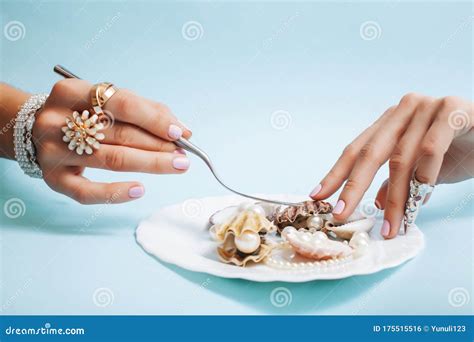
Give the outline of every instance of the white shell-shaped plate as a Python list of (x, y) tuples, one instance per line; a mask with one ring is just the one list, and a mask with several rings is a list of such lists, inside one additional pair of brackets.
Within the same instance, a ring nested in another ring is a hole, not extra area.
[[(378, 224), (370, 234), (372, 240), (368, 252), (361, 257), (340, 265), (321, 267), (317, 269), (303, 270), (276, 269), (263, 264), (251, 265), (244, 268), (219, 262), (216, 250), (217, 244), (212, 239), (208, 231), (209, 225), (208, 221), (210, 216), (217, 211), (225, 207), (239, 204), (246, 201), (242, 197), (232, 196), (190, 199), (180, 204), (166, 207), (159, 210), (149, 218), (141, 222), (136, 231), (136, 239), (145, 251), (163, 261), (191, 271), (207, 273), (213, 275), (226, 278), (238, 278), (261, 282), (279, 281), (290, 282), (303, 282), (326, 279), (339, 279), (357, 275), (370, 274), (399, 265), (416, 256), (424, 248), (424, 237), (422, 233), (417, 227), (413, 227), (404, 235), (391, 240), (384, 240), (379, 236)], [(262, 195), (265, 197), (287, 201), (298, 201), (306, 199), (299, 196), (279, 195)]]

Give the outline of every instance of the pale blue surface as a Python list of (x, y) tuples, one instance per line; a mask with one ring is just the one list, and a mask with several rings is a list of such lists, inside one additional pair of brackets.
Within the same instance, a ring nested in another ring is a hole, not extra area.
[[(289, 3), (115, 3), (74, 2), (68, 5), (44, 2), (1, 1), (2, 30), (8, 21), (19, 20), (27, 28), (24, 39), (13, 42), (1, 37), (1, 79), (31, 92), (48, 91), (58, 78), (50, 69), (59, 62), (91, 81), (109, 80), (169, 105), (194, 131), (193, 140), (210, 152), (224, 178), (242, 190), (265, 193), (308, 193), (329, 168), (347, 143), (404, 94), (413, 91), (436, 96), (457, 95), (472, 99), (472, 6), (469, 2), (459, 5), (440, 3), (409, 4), (402, 2), (373, 4)], [(25, 215), (13, 220), (1, 214), (1, 286), (2, 312), (9, 314), (248, 314), (271, 313), (351, 314), (472, 314), (473, 278), (472, 182), (439, 187), (417, 223), (426, 234), (426, 248), (416, 259), (399, 268), (368, 276), (300, 284), (263, 284), (212, 277), (163, 265), (142, 251), (133, 238), (137, 222), (162, 206), (192, 198), (226, 193), (198, 160), (194, 159), (191, 171), (183, 176), (159, 176), (88, 171), (88, 175), (96, 180), (135, 179), (146, 184), (147, 193), (144, 199), (125, 205), (83, 207), (52, 191), (40, 181), (24, 178), (15, 162), (1, 161), (1, 204), (12, 198), (20, 198), (26, 205)], [(272, 306), (268, 296), (277, 285), (287, 287), (292, 293), (292, 303), (282, 309)], [(204, 30), (202, 38), (194, 41), (183, 40), (181, 28), (189, 20), (200, 21)], [(379, 39), (367, 41), (360, 38), (359, 27), (365, 21), (377, 21), (383, 31)], [(293, 119), (290, 128), (276, 131), (270, 123), (271, 112), (287, 110)], [(114, 293), (114, 303), (103, 308), (93, 305), (93, 291), (104, 286)], [(449, 304), (448, 293), (458, 286), (467, 290), (472, 300), (459, 308)], [(387, 174), (385, 167), (366, 196), (371, 199)]]

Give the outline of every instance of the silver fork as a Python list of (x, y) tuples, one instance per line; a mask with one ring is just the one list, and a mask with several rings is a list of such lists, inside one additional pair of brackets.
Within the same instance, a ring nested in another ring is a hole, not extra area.
[[(178, 147), (182, 148), (187, 151), (192, 153), (204, 161), (216, 179), (223, 187), (232, 192), (243, 197), (259, 201), (271, 203), (281, 205), (294, 206), (298, 206), (302, 205), (302, 202), (288, 202), (284, 201), (272, 200), (245, 194), (234, 189), (225, 184), (222, 180), (218, 175), (208, 155), (201, 149), (183, 137), (174, 142)], [(56, 65), (54, 68), (55, 72), (66, 78), (75, 78), (80, 79), (79, 77), (67, 69), (60, 65)]]

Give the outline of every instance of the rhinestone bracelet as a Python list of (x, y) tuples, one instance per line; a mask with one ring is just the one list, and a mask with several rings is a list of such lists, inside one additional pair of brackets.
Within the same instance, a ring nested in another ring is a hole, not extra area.
[(34, 145), (32, 141), (32, 130), (35, 120), (35, 114), (42, 108), (48, 97), (48, 94), (37, 94), (31, 96), (22, 106), (16, 116), (14, 128), (14, 145), (15, 157), (23, 172), (33, 178), (42, 178), (43, 176), (42, 172), (36, 160), (36, 153)]

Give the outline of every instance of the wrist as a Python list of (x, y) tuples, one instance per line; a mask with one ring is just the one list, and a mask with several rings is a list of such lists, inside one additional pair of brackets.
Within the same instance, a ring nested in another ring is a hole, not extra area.
[(0, 83), (0, 157), (14, 159), (15, 155), (14, 151), (13, 134), (16, 116), (22, 105), (26, 102), (30, 95), (27, 93), (3, 83)]

